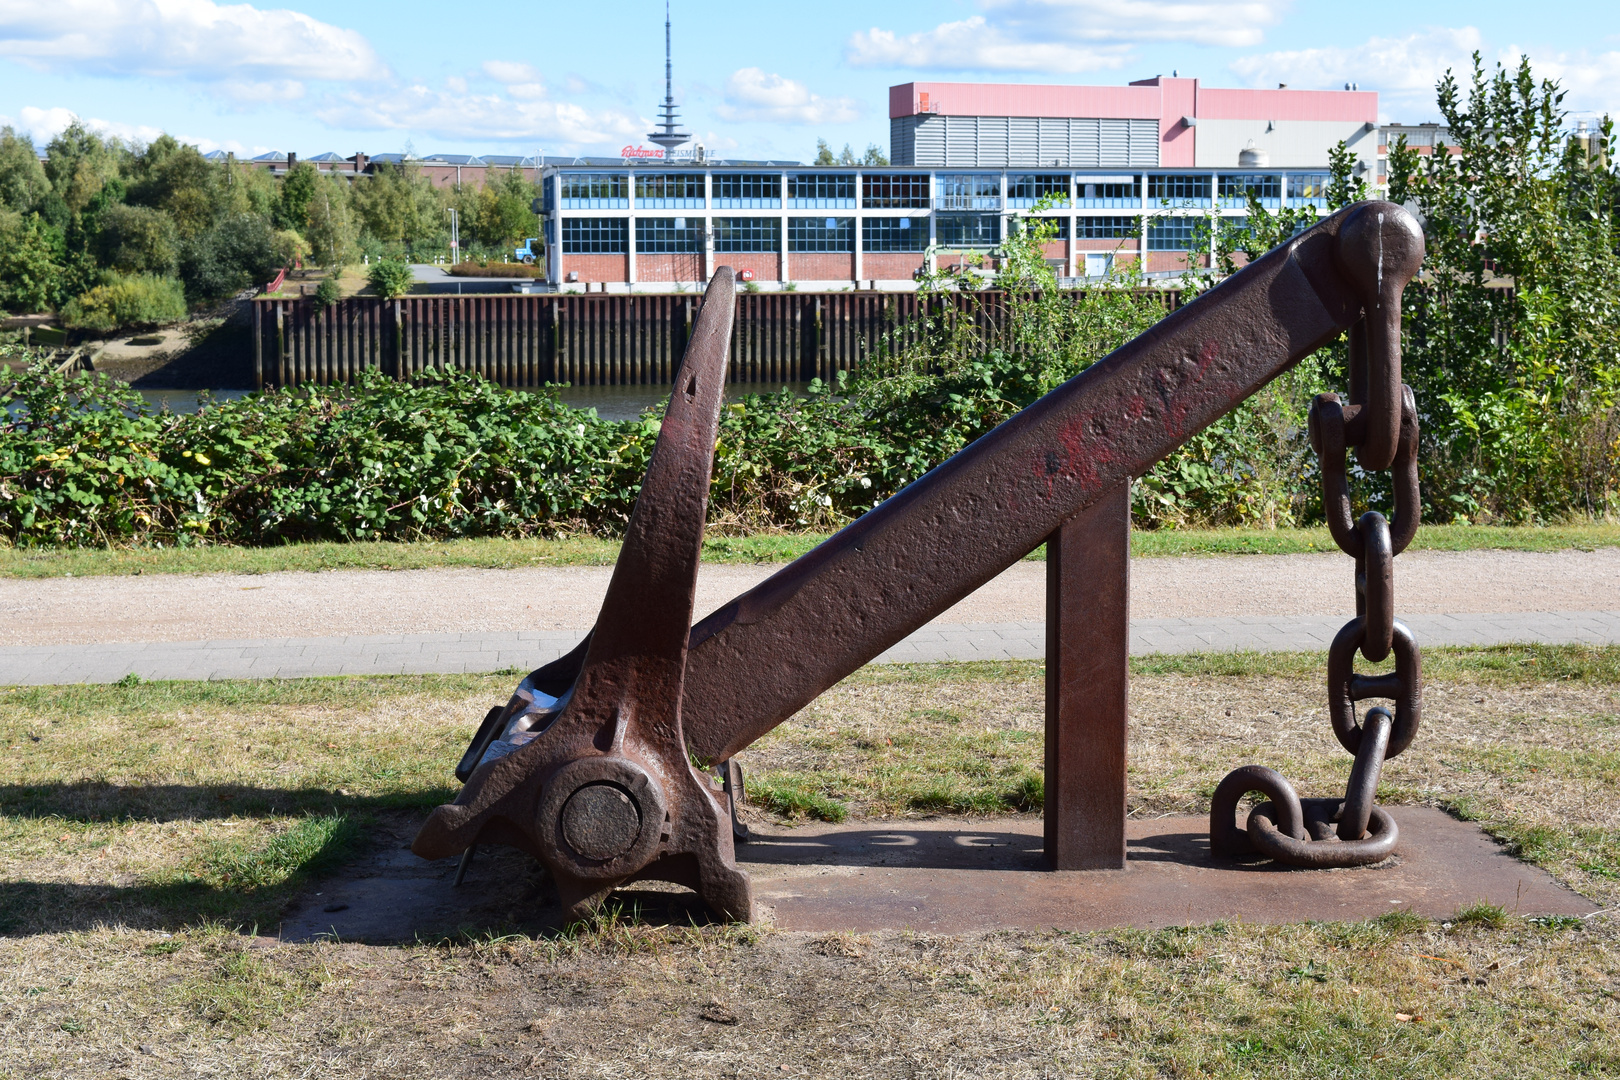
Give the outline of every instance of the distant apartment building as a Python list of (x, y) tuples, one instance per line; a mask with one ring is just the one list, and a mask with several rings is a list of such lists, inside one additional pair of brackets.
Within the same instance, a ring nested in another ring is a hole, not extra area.
[[(409, 165), (416, 168), (437, 188), (465, 184), (481, 186), (492, 171), (521, 171), (525, 179), (533, 182), (539, 175), (539, 162), (533, 157), (493, 155), (432, 154), (424, 156), (398, 153), (371, 154), (359, 153), (345, 157), (333, 152), (327, 152), (300, 159), (295, 152), (269, 151), (248, 160), (245, 164), (264, 169), (279, 177), (302, 162), (312, 165), (320, 172), (352, 179), (373, 174), (380, 168)], [(221, 160), (228, 156), (222, 151), (213, 151), (208, 158)]]

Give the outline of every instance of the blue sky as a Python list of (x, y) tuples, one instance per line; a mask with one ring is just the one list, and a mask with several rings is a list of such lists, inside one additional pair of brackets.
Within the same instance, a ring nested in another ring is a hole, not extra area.
[[(608, 153), (644, 140), (662, 95), (663, 4), (649, 0), (455, 4), (410, 0), (293, 0), (290, 6), (203, 0), (0, 0), (0, 120), (45, 140), (75, 115), (113, 134), (144, 141), (164, 130), (206, 149), (367, 152)], [(1620, 111), (1620, 7), (1612, 3), (1405, 2), (1308, 3), (1303, 0), (969, 0), (728, 4), (673, 0), (676, 92), (688, 126), (718, 155), (806, 159), (819, 137), (856, 147), (888, 144), (887, 86), (916, 79), (1117, 84), (1174, 70), (1217, 86), (1341, 87), (1348, 80), (1379, 91), (1383, 118), (1410, 123), (1437, 119), (1431, 87), (1447, 66), (1463, 67), (1476, 48), (1491, 62), (1529, 55), (1539, 72), (1560, 79), (1578, 116)]]

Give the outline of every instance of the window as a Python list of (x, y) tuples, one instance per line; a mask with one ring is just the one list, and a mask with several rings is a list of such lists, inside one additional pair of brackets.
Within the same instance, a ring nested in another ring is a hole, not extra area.
[(780, 250), (779, 218), (716, 218), (714, 222), (714, 250), (718, 253), (776, 252)]
[(1125, 239), (1137, 237), (1140, 232), (1140, 218), (1127, 216), (1111, 216), (1107, 217), (1077, 217), (1076, 222), (1076, 238), (1081, 239)]
[(791, 174), (788, 178), (788, 191), (789, 207), (799, 209), (824, 209), (855, 208), (855, 176), (851, 173), (814, 173), (810, 174)]
[(936, 209), (953, 210), (1001, 210), (1000, 186), (999, 176), (990, 174), (943, 174), (938, 176), (935, 203)]
[(1289, 173), (1288, 178), (1288, 194), (1290, 205), (1294, 206), (1309, 205), (1323, 207), (1327, 205), (1326, 196), (1331, 177), (1327, 174)]
[(1078, 205), (1084, 208), (1107, 209), (1139, 208), (1141, 204), (1141, 187), (1139, 178), (1128, 176), (1081, 176), (1076, 178)]
[(689, 218), (639, 218), (636, 223), (636, 249), (638, 253), (697, 253), (703, 251), (703, 219), (699, 217)]
[(854, 219), (829, 217), (801, 218), (789, 218), (788, 229), (788, 251), (793, 252), (852, 252), (854, 248)]
[(704, 176), (700, 173), (671, 173), (667, 174), (637, 174), (635, 178), (635, 193), (638, 206), (653, 209), (703, 208), (704, 204)]
[(1000, 241), (1000, 216), (991, 214), (937, 214), (935, 220), (938, 243), (946, 247), (966, 247), (993, 246)]
[(1192, 249), (1195, 239), (1199, 239), (1200, 248), (1205, 241), (1197, 237), (1202, 219), (1184, 216), (1150, 217), (1147, 228), (1147, 246), (1149, 251), (1186, 251)]
[(879, 174), (864, 176), (863, 206), (867, 208), (928, 209), (929, 189), (929, 176), (925, 174)]
[(628, 236), (628, 218), (564, 218), (562, 222), (562, 245), (564, 254), (622, 254), (627, 252)]
[(877, 218), (869, 217), (863, 219), (862, 250), (868, 252), (921, 252), (927, 250), (929, 232), (927, 219), (921, 218)]
[(1012, 218), (1009, 223), (1009, 228), (1013, 233), (1017, 233), (1034, 223), (1050, 223), (1054, 227), (1048, 238), (1048, 242), (1068, 239), (1070, 230), (1069, 217), (1028, 216), (1021, 218)]
[(604, 173), (568, 173), (561, 177), (563, 209), (611, 209), (628, 207), (628, 175)]
[(1209, 175), (1158, 174), (1148, 176), (1148, 197), (1151, 202), (1168, 201), (1173, 204), (1198, 203), (1208, 205), (1211, 193), (1211, 179)]
[(1031, 174), (1008, 176), (1008, 195), (1010, 205), (1017, 207), (1028, 207), (1048, 196), (1057, 197), (1052, 205), (1067, 206), (1069, 199), (1069, 174)]
[(713, 176), (713, 205), (718, 208), (749, 209), (772, 209), (781, 207), (781, 176), (774, 174), (730, 174), (720, 173)]
[(1219, 205), (1224, 208), (1243, 209), (1247, 208), (1247, 195), (1251, 191), (1263, 206), (1274, 209), (1280, 207), (1281, 179), (1277, 174), (1221, 174), (1219, 178)]

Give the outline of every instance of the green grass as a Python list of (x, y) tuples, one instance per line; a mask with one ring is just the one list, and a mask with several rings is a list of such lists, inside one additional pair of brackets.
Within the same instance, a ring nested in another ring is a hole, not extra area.
[[(620, 547), (617, 540), (586, 536), (553, 539), (472, 539), (452, 541), (317, 543), (257, 548), (214, 546), (167, 548), (0, 548), (0, 576), (18, 578), (152, 574), (180, 574), (383, 569), (494, 568), (613, 565)], [(1132, 553), (1139, 558), (1249, 554), (1296, 554), (1337, 550), (1325, 528), (1264, 530), (1181, 530), (1132, 533)], [(1408, 550), (1500, 550), (1525, 551), (1591, 550), (1620, 544), (1620, 525), (1594, 523), (1545, 527), (1425, 526)], [(827, 538), (823, 533), (709, 537), (704, 544), (704, 560), (717, 563), (752, 564), (791, 561)], [(1038, 548), (1029, 558), (1043, 561), (1045, 548)]]
[(362, 831), (360, 825), (347, 814), (333, 813), (296, 819), (283, 831), (277, 832), (264, 844), (251, 845), (238, 841), (223, 843), (204, 853), (199, 861), (198, 876), (211, 887), (246, 892), (284, 885), (295, 878), (323, 873), (339, 865), (361, 845)]
[[(703, 1073), (694, 1045), (712, 1060), (753, 1062), (755, 1075), (1369, 1078), (1620, 1075), (1620, 935), (1611, 916), (1520, 918), (1511, 904), (1470, 903), (1439, 921), (1401, 910), (1367, 921), (1268, 925), (1246, 919), (1200, 926), (1072, 932), (789, 934), (762, 927), (654, 925), (623, 905), (558, 936), (511, 932), (529, 903), (515, 860), (508, 892), (481, 880), (465, 894), (473, 920), (460, 933), (396, 947), (332, 941), (263, 947), (291, 898), (371, 845), (406, 843), (424, 808), (453, 795), (449, 771), (486, 705), (510, 691), (511, 673), (0, 689), (0, 1003), (0, 1078), (58, 1074), (70, 1062), (117, 1063), (144, 1074), (259, 1075), (292, 1061), (319, 1075), (631, 1075), (663, 1080)], [(1602, 905), (1620, 900), (1620, 831), (1613, 828), (1620, 648), (1431, 649), (1424, 665), (1433, 694), (1421, 741), (1386, 767), (1387, 801), (1449, 805)], [(1031, 808), (1041, 801), (1041, 664), (1003, 662), (866, 668), (748, 750), (750, 802), (786, 817), (856, 820), (869, 813), (1000, 813)], [(1150, 812), (1196, 812), (1223, 771), (1249, 759), (1277, 766), (1309, 792), (1341, 787), (1349, 764), (1320, 719), (1321, 656), (1238, 655), (1135, 660), (1131, 795)]]

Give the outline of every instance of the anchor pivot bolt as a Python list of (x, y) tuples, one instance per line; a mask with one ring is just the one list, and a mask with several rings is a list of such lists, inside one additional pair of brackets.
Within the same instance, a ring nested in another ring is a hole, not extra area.
[(619, 784), (607, 781), (586, 784), (574, 791), (563, 807), (560, 823), (564, 839), (578, 855), (591, 860), (606, 861), (618, 858), (633, 848), (640, 836), (642, 825), (641, 809), (629, 792)]

